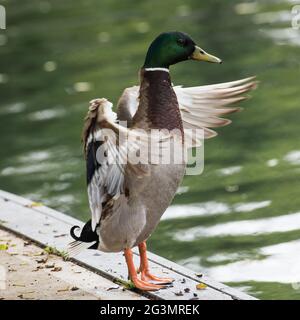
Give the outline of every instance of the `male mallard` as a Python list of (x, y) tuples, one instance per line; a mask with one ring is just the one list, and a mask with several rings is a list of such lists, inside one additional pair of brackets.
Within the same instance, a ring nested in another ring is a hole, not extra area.
[[(217, 63), (222, 63), (220, 59), (205, 52), (186, 34), (181, 32), (170, 32), (160, 34), (149, 47), (144, 64), (140, 72), (140, 85), (125, 89), (118, 103), (117, 115), (111, 111), (112, 104), (105, 99), (96, 99), (91, 101), (83, 132), (83, 138), (87, 169), (87, 183), (89, 203), (93, 218), (86, 223), (79, 237), (74, 234), (75, 226), (71, 229), (71, 235), (75, 240), (71, 245), (72, 255), (85, 248), (92, 248), (107, 252), (124, 251), (130, 278), (136, 287), (143, 290), (159, 290), (162, 284), (171, 283), (172, 279), (156, 277), (150, 273), (146, 253), (146, 241), (154, 230), (173, 198), (185, 172), (186, 163), (154, 164), (150, 163), (145, 165), (126, 163), (116, 163), (107, 159), (121, 157), (125, 149), (116, 136), (121, 133), (130, 134), (142, 129), (148, 131), (152, 129), (177, 129), (177, 135), (184, 144), (184, 130), (202, 128), (206, 139), (217, 135), (211, 128), (227, 125), (231, 121), (217, 117), (240, 110), (235, 106), (225, 107), (247, 98), (242, 95), (255, 87), (253, 78), (213, 85), (185, 88), (172, 86), (169, 71), (169, 66), (188, 59)], [(138, 246), (140, 254), (140, 266), (138, 271), (134, 267), (131, 248)], [(105, 144), (104, 153), (101, 157), (97, 153)], [(127, 121), (128, 127), (123, 127), (119, 121)], [(110, 134), (104, 131), (111, 128)], [(194, 141), (191, 146), (198, 144)], [(138, 272), (142, 274), (138, 279)]]

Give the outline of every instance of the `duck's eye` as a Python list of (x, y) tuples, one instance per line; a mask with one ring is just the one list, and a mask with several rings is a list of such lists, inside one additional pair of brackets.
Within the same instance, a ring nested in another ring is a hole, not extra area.
[(177, 42), (180, 46), (184, 46), (186, 43), (185, 39), (179, 38), (177, 41)]

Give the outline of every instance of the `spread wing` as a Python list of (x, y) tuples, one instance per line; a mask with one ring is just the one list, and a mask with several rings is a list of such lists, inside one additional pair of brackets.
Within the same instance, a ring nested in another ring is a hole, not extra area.
[(204, 138), (210, 138), (216, 136), (216, 132), (210, 129), (227, 125), (231, 123), (231, 120), (222, 118), (222, 116), (241, 110), (236, 104), (250, 97), (244, 94), (254, 89), (257, 84), (253, 77), (236, 81), (218, 84), (187, 88), (179, 87), (174, 87), (177, 97), (184, 127), (186, 129), (193, 129), (202, 128), (204, 131)]
[(90, 102), (90, 107), (85, 121), (82, 138), (84, 145), (84, 150), (86, 161), (88, 198), (92, 215), (91, 224), (93, 232), (100, 222), (101, 216), (105, 210), (113, 205), (115, 200), (119, 198), (121, 194), (125, 194), (126, 175), (140, 177), (148, 174), (149, 165), (148, 142), (150, 137), (153, 143), (161, 148), (151, 148), (151, 155), (159, 161), (161, 155), (160, 150), (166, 146), (170, 140), (169, 135), (153, 134), (149, 135), (148, 133), (138, 129), (128, 129), (118, 124), (117, 116), (112, 110), (112, 104), (105, 99), (95, 99)]
[[(118, 152), (115, 144), (111, 143), (105, 144), (106, 135), (109, 135), (110, 140), (114, 139), (111, 132), (105, 133), (101, 122), (116, 123), (116, 115), (112, 112), (108, 113), (105, 107), (109, 102), (104, 99), (95, 99), (90, 102), (90, 106), (84, 125), (82, 139), (84, 146), (84, 150), (86, 161), (86, 171), (88, 198), (92, 216), (92, 228), (94, 231), (100, 220), (103, 207), (110, 199), (117, 197), (123, 192), (124, 180), (124, 168), (114, 163), (107, 157), (104, 155), (108, 155), (108, 148), (110, 147), (113, 154)], [(102, 148), (101, 152), (98, 151)]]
[[(236, 81), (210, 85), (186, 88), (179, 86), (173, 87), (177, 97), (182, 118), (184, 129), (204, 129), (204, 138), (210, 138), (218, 135), (212, 128), (223, 126), (230, 124), (230, 120), (221, 118), (222, 116), (241, 110), (235, 104), (248, 98), (248, 96), (244, 94), (254, 89), (257, 84), (255, 77), (251, 77)], [(128, 121), (130, 123), (138, 107), (138, 101), (139, 87), (136, 86), (125, 89), (119, 101), (117, 114), (119, 119)]]

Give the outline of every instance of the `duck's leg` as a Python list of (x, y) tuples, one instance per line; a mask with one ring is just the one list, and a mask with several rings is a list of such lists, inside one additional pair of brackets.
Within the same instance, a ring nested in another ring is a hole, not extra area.
[(153, 291), (158, 290), (162, 288), (162, 286), (161, 286), (147, 282), (148, 281), (141, 280), (138, 278), (136, 269), (135, 268), (133, 260), (133, 255), (131, 249), (125, 249), (124, 252), (125, 257), (128, 268), (129, 277), (134, 284), (136, 288), (147, 291)]
[(149, 265), (147, 255), (147, 249), (146, 242), (144, 241), (138, 245), (139, 249), (140, 257), (140, 267), (138, 270), (141, 274), (141, 278), (143, 281), (147, 281), (151, 280), (155, 281), (160, 284), (168, 284), (173, 282), (174, 280), (170, 278), (162, 278), (152, 275), (149, 270)]

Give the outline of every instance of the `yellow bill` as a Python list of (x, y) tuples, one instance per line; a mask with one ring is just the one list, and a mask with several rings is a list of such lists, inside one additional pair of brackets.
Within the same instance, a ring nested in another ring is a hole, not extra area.
[(217, 63), (221, 64), (222, 62), (222, 60), (217, 57), (210, 54), (209, 54), (199, 47), (197, 46), (195, 46), (195, 49), (191, 56), (191, 59), (200, 61), (204, 61), (212, 63)]

